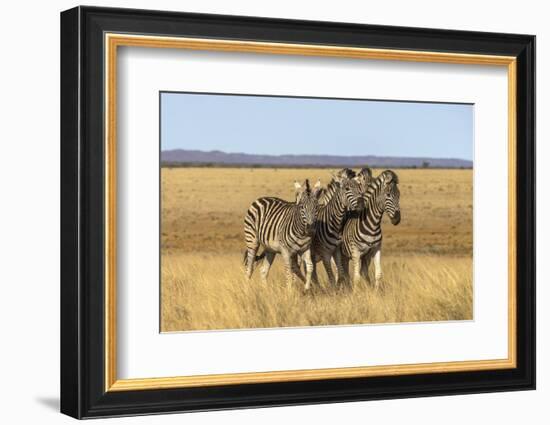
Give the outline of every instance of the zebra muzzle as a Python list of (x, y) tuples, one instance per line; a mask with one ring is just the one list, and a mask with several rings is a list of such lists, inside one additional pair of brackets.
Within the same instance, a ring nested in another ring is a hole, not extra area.
[(391, 218), (391, 222), (393, 225), (397, 225), (399, 224), (401, 220), (401, 216), (400, 211), (396, 211), (395, 215), (392, 217)]

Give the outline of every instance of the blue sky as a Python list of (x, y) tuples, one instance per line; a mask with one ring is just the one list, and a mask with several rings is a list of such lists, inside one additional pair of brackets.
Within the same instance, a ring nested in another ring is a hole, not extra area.
[(161, 149), (216, 150), (257, 154), (330, 154), (352, 156), (367, 155), (473, 159), (473, 105), (359, 100), (317, 99), (177, 93), (161, 93)]

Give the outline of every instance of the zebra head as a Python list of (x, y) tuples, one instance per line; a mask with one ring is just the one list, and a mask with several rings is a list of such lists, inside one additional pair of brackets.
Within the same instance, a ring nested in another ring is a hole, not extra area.
[(334, 181), (338, 184), (342, 193), (343, 204), (346, 210), (352, 212), (357, 212), (362, 210), (365, 206), (362, 189), (360, 184), (353, 173), (351, 178), (346, 175), (337, 174), (333, 176)]
[(373, 181), (372, 170), (368, 167), (363, 167), (356, 175), (354, 178), (359, 184), (362, 192), (366, 194), (369, 184)]
[(380, 175), (383, 179), (382, 196), (384, 210), (388, 215), (393, 225), (398, 225), (401, 219), (400, 206), (400, 192), (398, 186), (399, 181), (396, 173), (390, 170), (386, 170)]
[(302, 226), (305, 228), (307, 234), (312, 235), (315, 233), (317, 219), (319, 207), (319, 198), (322, 193), (320, 179), (315, 185), (312, 190), (308, 179), (306, 179), (303, 185), (296, 181), (294, 183), (296, 194), (296, 202), (299, 208), (299, 213)]

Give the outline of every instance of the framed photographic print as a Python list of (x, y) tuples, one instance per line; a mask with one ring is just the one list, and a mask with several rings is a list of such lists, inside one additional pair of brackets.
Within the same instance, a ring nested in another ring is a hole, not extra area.
[(533, 389), (535, 385), (535, 233), (534, 36), (120, 9), (78, 7), (61, 13), (61, 191), (62, 195), (61, 364), (61, 412), (80, 418)]

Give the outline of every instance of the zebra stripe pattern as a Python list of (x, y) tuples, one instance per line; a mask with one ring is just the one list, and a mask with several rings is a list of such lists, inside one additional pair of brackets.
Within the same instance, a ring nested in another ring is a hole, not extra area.
[(328, 188), (322, 188), (319, 203), (322, 206), (326, 205), (330, 200), (335, 193), (338, 188), (335, 180), (343, 178), (354, 179), (359, 183), (362, 194), (366, 192), (368, 186), (373, 179), (372, 175), (372, 171), (369, 167), (364, 167), (357, 173), (349, 168), (345, 168), (339, 171), (333, 175), (333, 178), (327, 187)]
[[(312, 190), (307, 179), (304, 184), (295, 183), (296, 195), (296, 203), (288, 202), (278, 198), (270, 197), (259, 198), (251, 204), (246, 214), (244, 222), (244, 228), (246, 247), (245, 257), (246, 279), (251, 278), (257, 258), (256, 254), (261, 246), (265, 251), (260, 258), (264, 258), (261, 270), (262, 280), (265, 282), (276, 254), (281, 254), (285, 265), (287, 276), (287, 284), (291, 285), (293, 281), (293, 274), (305, 283), (305, 290), (309, 289), (313, 270), (313, 265), (311, 259), (311, 243), (315, 233), (319, 206), (320, 186), (319, 181)], [(300, 272), (297, 261), (297, 254), (302, 255), (306, 265), (306, 278)]]
[(364, 167), (357, 173), (356, 178), (360, 186), (361, 190), (362, 193), (366, 193), (369, 186), (373, 179), (372, 172), (371, 168), (365, 167)]
[(341, 258), (338, 249), (342, 240), (342, 231), (348, 212), (358, 212), (364, 208), (363, 194), (361, 190), (361, 186), (355, 176), (351, 178), (347, 176), (354, 176), (355, 174), (341, 172), (335, 176), (329, 185), (327, 191), (332, 194), (325, 205), (320, 207), (317, 222), (315, 236), (312, 243), (312, 258), (314, 266), (313, 275), (313, 281), (318, 283), (315, 267), (316, 262), (322, 261), (328, 276), (330, 284), (334, 285), (336, 282), (331, 265), (331, 260), (334, 255), (338, 276), (342, 276), (342, 271)]
[(332, 179), (329, 183), (326, 188), (320, 188), (321, 192), (319, 200), (319, 205), (323, 206), (327, 205), (330, 200), (334, 195), (339, 188), (337, 180), (344, 178), (351, 179), (356, 177), (356, 173), (352, 170), (348, 168), (343, 168), (334, 174)]
[(401, 219), (400, 202), (400, 194), (398, 186), (398, 177), (392, 170), (387, 170), (382, 173), (368, 185), (365, 195), (366, 208), (356, 217), (350, 217), (344, 226), (341, 249), (344, 258), (343, 263), (345, 273), (347, 274), (349, 260), (352, 260), (353, 274), (353, 283), (358, 284), (361, 278), (362, 258), (365, 258), (367, 269), (371, 258), (374, 258), (376, 287), (379, 287), (382, 277), (380, 262), (382, 235), (381, 222), (383, 214), (387, 213), (393, 225), (398, 225)]

